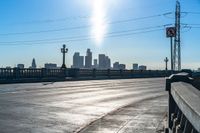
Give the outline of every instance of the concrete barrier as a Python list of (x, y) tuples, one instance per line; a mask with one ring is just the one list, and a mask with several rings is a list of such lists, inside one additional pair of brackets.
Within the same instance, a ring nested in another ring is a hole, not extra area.
[(195, 83), (193, 78), (189, 77), (190, 75), (191, 74), (183, 73), (179, 73), (181, 74), (176, 74), (169, 77), (166, 81), (166, 89), (169, 93), (169, 101), (168, 120), (168, 128), (165, 132), (182, 133), (200, 133), (200, 91), (196, 88), (194, 86)]

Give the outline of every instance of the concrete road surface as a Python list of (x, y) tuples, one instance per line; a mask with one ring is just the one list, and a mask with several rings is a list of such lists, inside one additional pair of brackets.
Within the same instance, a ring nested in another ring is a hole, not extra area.
[(108, 133), (112, 132), (116, 133), (118, 132), (122, 133), (135, 132), (141, 133), (142, 132), (156, 132), (162, 125), (162, 121), (167, 107), (167, 94), (164, 89), (165, 83), (164, 78), (153, 78), (151, 79), (134, 79), (112, 80), (103, 80), (64, 82), (50, 83), (19, 84), (0, 85), (0, 133), (62, 133), (83, 132), (81, 133), (94, 132)]

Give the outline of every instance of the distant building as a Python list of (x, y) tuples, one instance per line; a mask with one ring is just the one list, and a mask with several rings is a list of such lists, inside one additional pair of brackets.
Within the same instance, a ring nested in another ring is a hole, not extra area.
[(24, 69), (25, 64), (24, 66), (24, 64), (19, 64), (18, 63), (17, 68)]
[(72, 67), (75, 68), (83, 68), (84, 66), (84, 57), (79, 55), (81, 54), (78, 52), (76, 52), (73, 57), (73, 63)]
[(84, 56), (80, 56), (79, 59), (79, 68), (84, 68)]
[(106, 67), (104, 68), (109, 69), (111, 68), (111, 61), (109, 57), (107, 56), (105, 57), (105, 61)]
[(126, 69), (126, 65), (124, 64), (119, 64), (119, 62), (115, 62), (113, 65), (113, 69), (116, 70), (125, 70)]
[(11, 69), (13, 67), (9, 66), (6, 66), (6, 69)]
[(119, 69), (121, 70), (125, 70), (126, 69), (126, 65), (124, 64), (119, 64)]
[(115, 70), (119, 70), (119, 62), (115, 62), (113, 65), (113, 69)]
[(141, 65), (140, 67), (139, 65), (139, 70), (147, 70), (147, 66)]
[(105, 54), (99, 54), (99, 69), (105, 69), (106, 65), (105, 60)]
[(86, 55), (85, 58), (85, 68), (92, 68), (92, 53), (90, 49), (87, 49)]
[(198, 68), (198, 71), (200, 71), (200, 68)]
[(47, 69), (56, 69), (57, 68), (57, 64), (51, 63), (48, 63), (44, 64), (44, 67)]
[(73, 68), (79, 68), (79, 61), (80, 53), (76, 52), (75, 52), (73, 56)]
[(139, 68), (138, 69), (138, 65), (139, 64), (135, 63), (133, 65), (133, 70), (138, 70)]
[(98, 68), (98, 60), (96, 59), (94, 59), (94, 64), (93, 68)]
[(99, 69), (110, 69), (111, 67), (111, 61), (109, 57), (104, 54), (99, 54)]
[(37, 68), (35, 58), (33, 58), (31, 67), (29, 67), (34, 69)]

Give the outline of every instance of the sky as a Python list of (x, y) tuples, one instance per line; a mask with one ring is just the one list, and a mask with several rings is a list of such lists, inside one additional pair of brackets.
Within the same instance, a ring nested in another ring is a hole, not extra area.
[[(20, 63), (25, 64), (25, 67), (30, 67), (33, 58), (35, 58), (38, 67), (43, 67), (45, 63), (56, 63), (61, 66), (62, 62), (62, 56), (60, 49), (65, 43), (69, 50), (67, 54), (66, 61), (69, 68), (72, 64), (72, 57), (75, 52), (80, 52), (81, 55), (86, 55), (87, 48), (90, 48), (93, 53), (93, 59), (98, 58), (98, 54), (107, 54), (111, 59), (112, 63), (118, 61), (121, 63), (126, 64), (128, 69), (132, 68), (132, 63), (137, 63), (140, 65), (147, 65), (149, 69), (165, 69), (164, 57), (170, 58), (170, 42), (169, 38), (166, 38), (165, 31), (166, 26), (171, 26), (175, 23), (174, 15), (176, 0), (88, 0), (0, 0), (0, 67), (4, 67), (9, 66), (13, 67)], [(200, 50), (199, 40), (200, 28), (200, 0), (180, 0), (182, 13), (181, 22), (182, 23), (181, 36), (182, 68), (196, 69), (200, 67), (199, 48)]]

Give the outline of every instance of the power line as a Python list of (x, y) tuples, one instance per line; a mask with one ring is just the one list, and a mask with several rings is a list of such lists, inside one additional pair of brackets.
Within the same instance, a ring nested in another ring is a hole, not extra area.
[[(10, 43), (8, 44), (13, 43), (11, 44), (18, 43), (30, 43), (39, 42), (50, 41), (54, 41), (58, 40), (57, 41), (65, 39), (69, 40), (71, 39), (75, 39), (86, 38), (89, 36), (84, 36), (84, 35), (82, 36), (75, 36), (69, 37), (65, 38), (67, 37), (62, 38), (46, 39), (33, 40), (25, 41), (18, 41), (4, 42), (0, 42), (1, 43), (5, 43), (7, 44)], [(173, 24), (167, 24), (163, 25), (155, 26), (140, 28), (129, 30), (125, 30), (113, 32), (108, 33), (105, 35), (113, 35), (117, 34), (128, 33), (138, 31), (144, 31), (154, 29), (161, 28), (172, 25)]]
[(183, 28), (188, 28), (189, 29), (196, 28), (200, 28), (200, 24), (187, 24), (183, 23), (180, 25), (183, 25)]
[[(125, 36), (129, 36), (137, 34), (149, 33), (152, 32), (164, 30), (163, 28), (159, 28), (161, 29), (150, 30), (138, 32), (131, 33), (119, 34), (115, 35), (105, 36), (105, 38), (119, 37)], [(77, 39), (73, 40), (69, 40), (69, 42), (78, 41), (82, 41), (91, 39), (95, 39), (93, 38), (90, 38), (86, 39), (79, 39), (75, 40)]]
[(81, 16), (75, 16), (60, 18), (54, 19), (50, 19), (36, 20), (21, 22), (6, 24), (3, 25), (12, 25), (17, 24), (17, 25), (32, 24), (36, 24), (49, 23), (60, 22), (67, 21), (71, 20), (69, 21), (74, 21), (80, 19), (87, 19), (91, 17), (88, 15), (83, 15)]
[(200, 27), (190, 27), (193, 28), (200, 28)]
[(137, 18), (128, 19), (126, 20), (122, 20), (110, 22), (107, 24), (113, 24), (122, 23), (126, 23), (127, 22), (140, 20), (153, 18), (158, 17), (160, 17), (164, 15), (165, 14), (166, 14), (165, 12), (164, 14), (160, 14), (149, 16)]
[(22, 32), (16, 32), (10, 33), (0, 34), (0, 36), (4, 36), (17, 35), (33, 34), (43, 33), (54, 32), (62, 31), (73, 30), (82, 29), (90, 27), (90, 25), (84, 25), (86, 26), (81, 26), (66, 28), (55, 29), (47, 30), (36, 31)]
[(200, 24), (199, 24), (195, 23), (197, 24), (193, 23), (194, 24), (188, 23), (181, 23), (181, 25), (200, 25)]
[[(200, 12), (180, 12), (180, 17), (182, 18), (188, 15), (188, 14), (199, 15), (200, 15)], [(167, 12), (169, 13), (165, 13), (162, 15), (168, 18), (173, 19), (174, 19), (174, 16), (168, 16), (171, 15), (175, 14), (175, 12)]]
[[(29, 21), (23, 22), (19, 23), (21, 22), (18, 22), (14, 24), (24, 24), (22, 25), (27, 24), (39, 24), (46, 23), (61, 22), (70, 20), (74, 21), (73, 20), (83, 19), (87, 19), (92, 17), (89, 15), (82, 15), (78, 16), (74, 16), (61, 18), (53, 19), (36, 20)], [(132, 18), (138, 20), (151, 18), (154, 17), (158, 17), (166, 14), (170, 14), (172, 12), (167, 12), (167, 13), (155, 15), (149, 16), (138, 18)], [(13, 25), (14, 23), (10, 23), (12, 24), (8, 24), (10, 25)]]
[[(5, 36), (20, 35), (34, 34), (45, 33), (54, 32), (65, 31), (76, 30), (88, 28), (92, 26), (93, 25), (82, 25), (84, 26), (80, 26), (65, 28), (56, 29), (46, 30), (36, 31), (20, 32), (16, 32), (6, 33), (0, 34), (0, 36)], [(153, 15), (144, 17), (136, 18), (128, 19), (124, 20), (112, 21), (107, 23), (110, 24), (114, 24), (125, 23), (129, 22), (142, 20), (147, 19), (158, 17), (162, 16), (166, 14), (170, 14), (172, 12), (168, 12), (168, 13)]]
[(200, 12), (180, 12), (183, 13), (196, 15), (200, 15)]
[[(2, 42), (0, 44), (1, 45), (29, 45), (42, 44), (58, 43), (59, 41), (62, 42), (60, 41), (65, 42), (72, 42), (81, 41), (85, 41), (93, 39), (96, 39), (93, 37), (87, 37), (85, 38), (81, 38), (69, 39), (65, 38), (65, 41), (63, 37), (63, 40), (59, 40), (55, 41), (55, 40), (43, 42), (36, 42), (33, 44), (33, 42), (28, 42), (12, 43), (5, 43), (1, 44)], [(112, 35), (109, 35), (108, 34), (104, 37), (107, 38), (120, 37), (125, 36), (129, 36), (137, 34), (140, 34), (154, 32), (164, 30), (164, 28), (158, 28), (160, 29), (149, 30), (136, 32), (128, 33), (112, 34), (114, 35), (110, 34)]]

